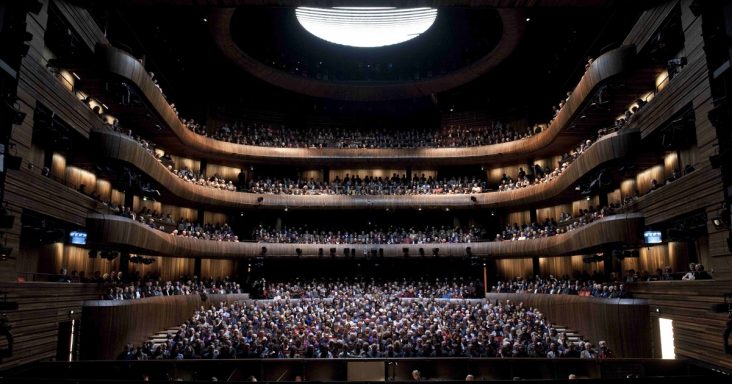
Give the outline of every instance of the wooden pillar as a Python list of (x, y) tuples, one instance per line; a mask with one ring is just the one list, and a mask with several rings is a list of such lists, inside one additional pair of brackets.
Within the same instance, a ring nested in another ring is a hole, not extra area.
[(194, 275), (197, 276), (201, 279), (203, 279), (203, 276), (201, 275), (202, 271), (202, 261), (200, 257), (196, 257), (194, 260)]
[(484, 297), (488, 293), (488, 289), (487, 270), (487, 264), (485, 261), (483, 264), (483, 285)]
[(209, 176), (206, 171), (207, 169), (207, 159), (201, 159), (200, 162), (200, 168), (199, 173), (207, 177), (209, 177)]

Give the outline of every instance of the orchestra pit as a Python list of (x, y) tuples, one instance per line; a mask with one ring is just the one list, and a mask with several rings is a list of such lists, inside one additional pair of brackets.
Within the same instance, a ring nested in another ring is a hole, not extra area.
[(653, 383), (732, 382), (732, 0), (408, 0), (0, 0), (0, 383), (263, 382), (532, 382)]

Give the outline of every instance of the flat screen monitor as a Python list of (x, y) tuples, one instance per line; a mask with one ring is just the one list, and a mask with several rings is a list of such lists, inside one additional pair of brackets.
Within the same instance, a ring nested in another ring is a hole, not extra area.
[(82, 245), (86, 245), (87, 235), (87, 233), (82, 231), (71, 231), (69, 235), (69, 241), (71, 244)]
[(662, 232), (660, 231), (645, 231), (644, 234), (645, 243), (648, 244), (657, 244), (662, 243)]

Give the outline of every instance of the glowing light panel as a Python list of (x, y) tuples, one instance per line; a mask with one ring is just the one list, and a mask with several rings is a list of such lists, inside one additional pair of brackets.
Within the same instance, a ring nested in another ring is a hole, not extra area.
[(321, 39), (337, 44), (356, 47), (378, 47), (398, 44), (412, 39), (423, 33), (431, 27), (437, 18), (437, 9), (424, 7), (418, 8), (372, 7), (341, 7), (327, 8), (297, 7), (295, 13), (298, 22), (310, 33)]
[(673, 322), (671, 319), (663, 318), (659, 318), (659, 322), (661, 341), (662, 359), (675, 359), (675, 348), (674, 337)]

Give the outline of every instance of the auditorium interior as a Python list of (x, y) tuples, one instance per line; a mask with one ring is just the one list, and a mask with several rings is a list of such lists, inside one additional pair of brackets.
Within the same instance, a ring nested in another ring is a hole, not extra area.
[(231, 382), (527, 381), (532, 382), (732, 382), (732, 98), (732, 0), (358, 0), (0, 0), (0, 382), (28, 383)]

